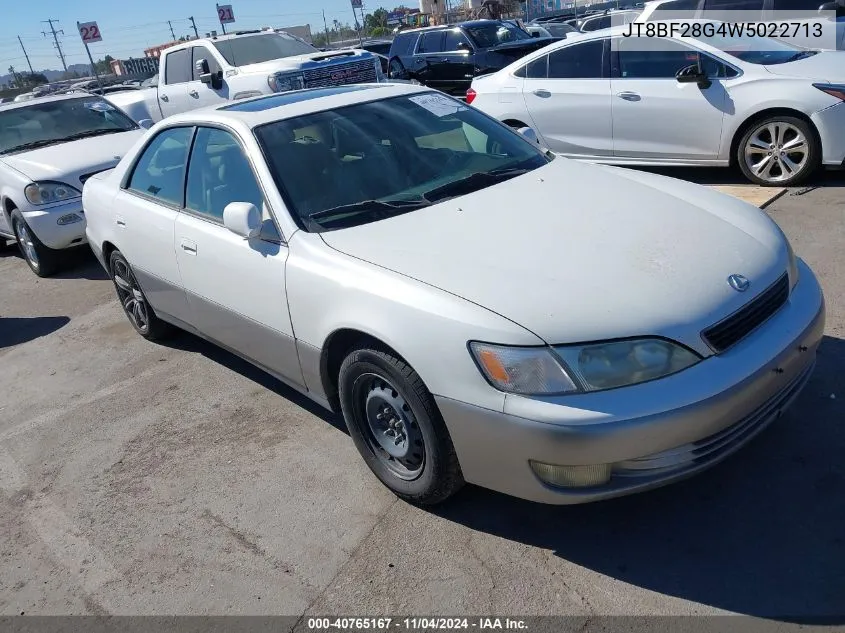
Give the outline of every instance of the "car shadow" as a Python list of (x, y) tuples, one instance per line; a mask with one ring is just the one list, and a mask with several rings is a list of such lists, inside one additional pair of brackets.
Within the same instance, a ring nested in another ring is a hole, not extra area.
[(178, 334), (162, 343), (168, 347), (188, 352), (201, 354), (208, 359), (215, 362), (288, 400), (348, 435), (348, 431), (342, 417), (329, 411), (261, 369), (238, 356), (200, 337), (181, 330)]
[(621, 581), (655, 592), (741, 614), (797, 623), (824, 621), (830, 624), (845, 624), (842, 596), (845, 589), (845, 464), (845, 391), (841, 377), (845, 371), (845, 340), (825, 336), (813, 378), (789, 411), (753, 442), (720, 465), (692, 479), (640, 495), (580, 506), (551, 506), (529, 503), (472, 486), (432, 512), (459, 524), (520, 543), (553, 551), (558, 557)]
[(51, 317), (35, 317), (29, 318), (7, 317), (0, 317), (0, 349), (6, 348), (25, 343), (50, 334), (65, 326), (71, 320), (66, 316), (55, 316)]
[(69, 250), (66, 256), (67, 262), (63, 269), (51, 276), (51, 278), (58, 279), (76, 279), (99, 280), (108, 280), (109, 277), (92, 252), (87, 246)]

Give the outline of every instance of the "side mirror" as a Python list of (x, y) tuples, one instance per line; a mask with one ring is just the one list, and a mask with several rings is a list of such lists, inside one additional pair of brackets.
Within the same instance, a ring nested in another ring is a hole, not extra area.
[(517, 130), (517, 132), (521, 135), (527, 140), (535, 144), (540, 145), (540, 141), (538, 136), (536, 132), (533, 128), (529, 127), (524, 127)]
[(218, 90), (222, 88), (223, 84), (222, 75), (222, 71), (219, 71), (215, 73), (205, 73), (200, 75), (200, 81), (214, 89)]
[(223, 217), (225, 227), (234, 233), (246, 239), (251, 239), (259, 236), (262, 226), (262, 219), (261, 212), (254, 204), (246, 202), (232, 202), (225, 207)]
[(154, 122), (150, 119), (143, 119), (138, 122), (139, 127), (146, 130), (150, 129), (154, 124)]
[(676, 80), (680, 83), (695, 83), (699, 85), (699, 87), (704, 89), (709, 88), (712, 83), (701, 69), (698, 64), (692, 64), (679, 70), (676, 74)]
[(206, 59), (200, 59), (195, 62), (195, 67), (197, 72), (202, 76), (210, 73), (210, 70), (208, 62)]

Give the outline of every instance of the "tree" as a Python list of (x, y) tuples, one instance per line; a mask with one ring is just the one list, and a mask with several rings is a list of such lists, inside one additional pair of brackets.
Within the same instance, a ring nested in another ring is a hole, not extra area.
[(371, 14), (364, 15), (364, 29), (369, 32), (381, 27), (383, 28), (387, 27), (387, 23), (388, 11), (383, 8), (378, 8)]

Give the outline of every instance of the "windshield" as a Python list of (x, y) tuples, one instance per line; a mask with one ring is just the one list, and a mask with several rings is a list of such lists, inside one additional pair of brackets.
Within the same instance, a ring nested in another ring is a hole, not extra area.
[(45, 102), (37, 101), (26, 106), (0, 111), (0, 155), (63, 142), (83, 137), (120, 132), (137, 129), (137, 125), (120, 111), (105, 100), (88, 95), (86, 97)]
[(317, 49), (302, 41), (291, 37), (285, 34), (271, 33), (240, 37), (214, 42), (215, 46), (229, 64), (233, 66), (243, 66), (293, 56), (318, 52)]
[(465, 29), (480, 48), (488, 48), (509, 42), (531, 39), (531, 35), (521, 29), (513, 24), (504, 22), (494, 23), (485, 24), (470, 26)]
[(564, 37), (571, 33), (576, 33), (579, 31), (574, 27), (567, 24), (547, 24), (541, 27), (545, 29), (554, 37)]
[(711, 36), (703, 36), (696, 39), (744, 62), (763, 65), (775, 65), (797, 60), (816, 54), (815, 52), (796, 46), (775, 38), (750, 36), (721, 36), (716, 33)]
[(485, 188), (545, 165), (551, 158), (534, 145), (487, 116), (450, 97), (432, 92), (365, 103), (280, 121), (257, 128), (255, 132), (276, 182), (294, 216), (305, 230), (319, 232), (363, 224), (418, 209)]

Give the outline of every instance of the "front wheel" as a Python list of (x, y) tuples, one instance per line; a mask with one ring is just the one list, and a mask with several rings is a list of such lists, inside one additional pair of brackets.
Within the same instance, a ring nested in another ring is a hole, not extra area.
[(59, 252), (44, 245), (34, 233), (19, 210), (14, 209), (11, 214), (11, 222), (16, 241), (22, 255), (32, 271), (40, 277), (47, 277), (58, 271), (60, 267), (61, 259)]
[(113, 251), (109, 259), (109, 268), (118, 298), (128, 319), (135, 330), (143, 337), (151, 341), (161, 340), (172, 332), (172, 326), (158, 318), (146, 298), (126, 258), (118, 251)]
[(797, 184), (809, 177), (819, 167), (821, 160), (821, 148), (816, 136), (811, 127), (801, 119), (785, 116), (774, 116), (754, 124), (748, 129), (739, 142), (737, 152), (737, 162), (744, 175), (750, 180), (763, 186), (788, 186)]
[(450, 436), (431, 395), (422, 380), (410, 366), (387, 351), (362, 346), (350, 352), (339, 370), (339, 396), (344, 419), (354, 443), (372, 472), (399, 497), (416, 504), (432, 505), (443, 501), (457, 492), (465, 484)]

